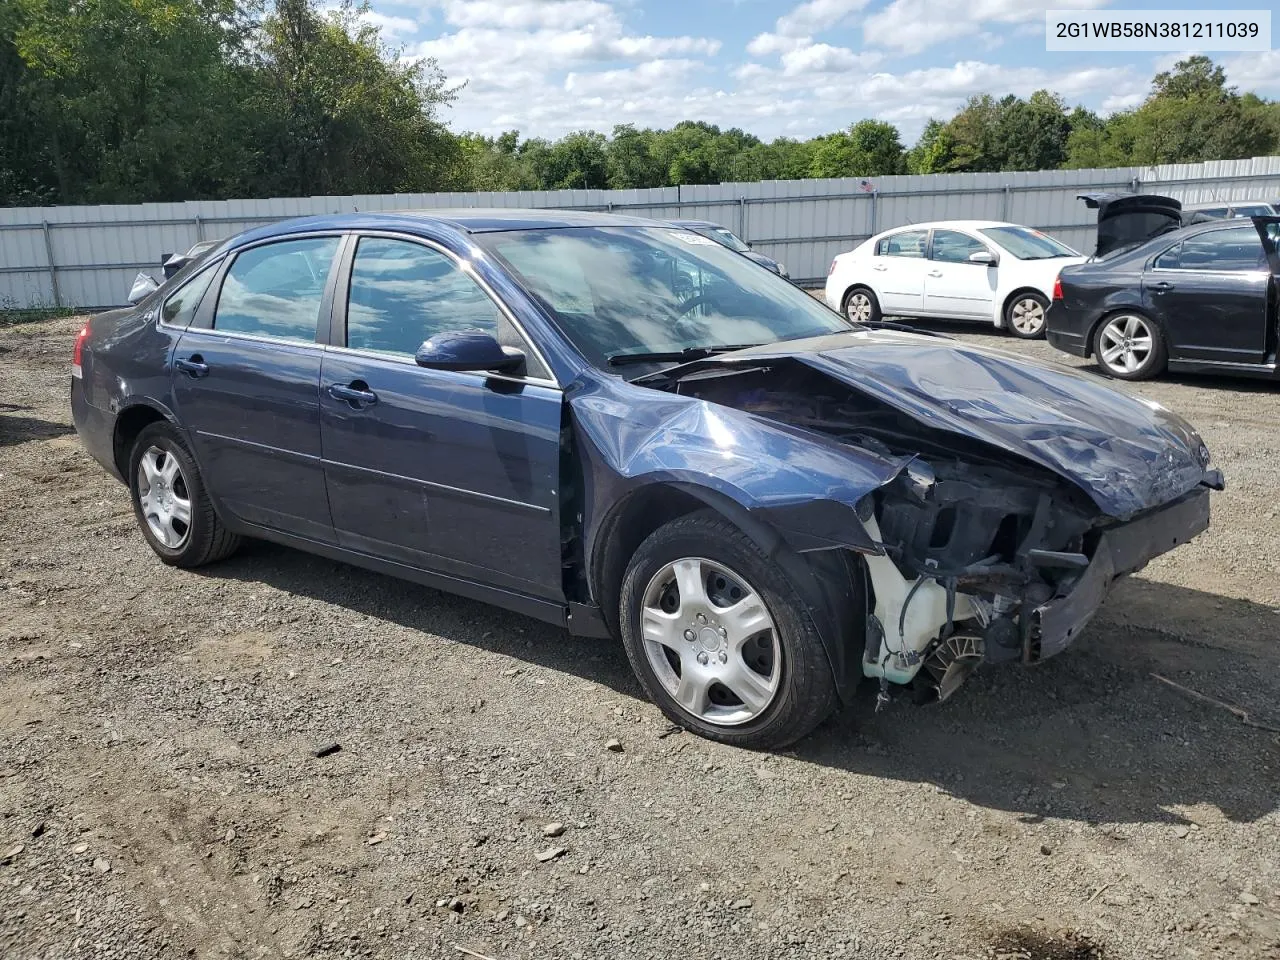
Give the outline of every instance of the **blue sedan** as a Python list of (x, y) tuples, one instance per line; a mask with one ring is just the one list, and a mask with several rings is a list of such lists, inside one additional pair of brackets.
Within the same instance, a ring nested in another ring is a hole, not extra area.
[(1036, 661), (1064, 650), (1096, 610), (1114, 581), (1207, 527), (1209, 489), (1223, 486), (1196, 431), (1172, 413), (1070, 370), (911, 331), (859, 327), (712, 239), (655, 222), (601, 215), (470, 210), (422, 214), (358, 214), (289, 221), (243, 234), (200, 253), (131, 307), (95, 316), (76, 340), (70, 398), (85, 448), (129, 489), (141, 533), (163, 563), (189, 568), (229, 557), (244, 537), (263, 538), (523, 612), (584, 636), (619, 636), (644, 689), (677, 725), (724, 742), (770, 749), (801, 738), (870, 677), (884, 700), (909, 688), (921, 699), (946, 699), (981, 662)]

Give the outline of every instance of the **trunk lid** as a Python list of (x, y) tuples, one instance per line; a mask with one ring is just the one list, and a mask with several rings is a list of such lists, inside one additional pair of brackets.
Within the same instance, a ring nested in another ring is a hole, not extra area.
[(1180, 200), (1157, 195), (1122, 193), (1090, 193), (1077, 195), (1089, 208), (1097, 210), (1097, 236), (1094, 257), (1101, 257), (1119, 248), (1138, 245), (1154, 237), (1178, 228), (1185, 223)]

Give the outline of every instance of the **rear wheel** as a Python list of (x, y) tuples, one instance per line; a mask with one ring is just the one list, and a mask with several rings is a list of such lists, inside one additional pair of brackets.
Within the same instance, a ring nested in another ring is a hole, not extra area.
[(1022, 339), (1038, 339), (1043, 337), (1045, 332), (1045, 319), (1048, 301), (1042, 294), (1024, 290), (1015, 295), (1008, 303), (1005, 312), (1005, 324), (1010, 333)]
[(636, 550), (622, 584), (620, 626), (628, 657), (647, 694), (672, 721), (704, 737), (749, 748), (771, 749), (784, 746), (806, 735), (836, 707), (834, 679), (824, 648), (804, 606), (784, 574), (743, 533), (714, 511), (704, 511), (678, 518), (657, 530)]
[(195, 567), (227, 557), (239, 546), (240, 538), (226, 529), (214, 512), (194, 461), (177, 431), (166, 422), (150, 424), (140, 432), (133, 446), (129, 462), (130, 492), (136, 518), (147, 542), (164, 563), (181, 567)]
[(1100, 326), (1096, 335), (1094, 350), (1098, 365), (1110, 376), (1127, 380), (1140, 380), (1156, 375), (1164, 369), (1167, 361), (1167, 348), (1159, 325), (1142, 314), (1127, 312), (1110, 316)]
[(863, 324), (872, 324), (877, 322), (882, 318), (881, 309), (875, 294), (870, 289), (863, 287), (855, 287), (846, 294), (844, 305), (844, 314), (853, 322)]

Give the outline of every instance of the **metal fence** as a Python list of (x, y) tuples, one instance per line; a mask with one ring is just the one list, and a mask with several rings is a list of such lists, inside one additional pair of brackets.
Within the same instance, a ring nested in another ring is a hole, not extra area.
[(1163, 192), (1187, 203), (1250, 199), (1280, 202), (1280, 156), (1249, 160), (1111, 169), (778, 181), (628, 190), (570, 190), (537, 192), (412, 194), (158, 203), (131, 205), (0, 209), (0, 308), (39, 306), (103, 307), (121, 304), (138, 269), (156, 271), (162, 254), (185, 251), (198, 241), (229, 236), (249, 228), (292, 217), (339, 212), (470, 207), (514, 207), (612, 211), (650, 217), (712, 220), (730, 228), (760, 251), (782, 261), (801, 285), (820, 284), (832, 257), (882, 229), (936, 219), (992, 219), (1024, 223), (1043, 230), (1082, 250), (1092, 245), (1094, 216), (1075, 196), (1084, 191)]

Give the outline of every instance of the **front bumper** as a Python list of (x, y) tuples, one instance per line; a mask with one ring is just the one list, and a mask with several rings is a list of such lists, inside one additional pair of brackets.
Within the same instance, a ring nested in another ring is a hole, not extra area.
[(1091, 562), (1068, 595), (1051, 600), (1032, 611), (1028, 641), (1024, 648), (1024, 660), (1035, 661), (1060, 653), (1070, 645), (1095, 614), (1117, 577), (1140, 569), (1153, 558), (1189, 541), (1208, 527), (1210, 514), (1208, 486), (1200, 486), (1177, 500), (1131, 521), (1108, 529), (1101, 535)]

